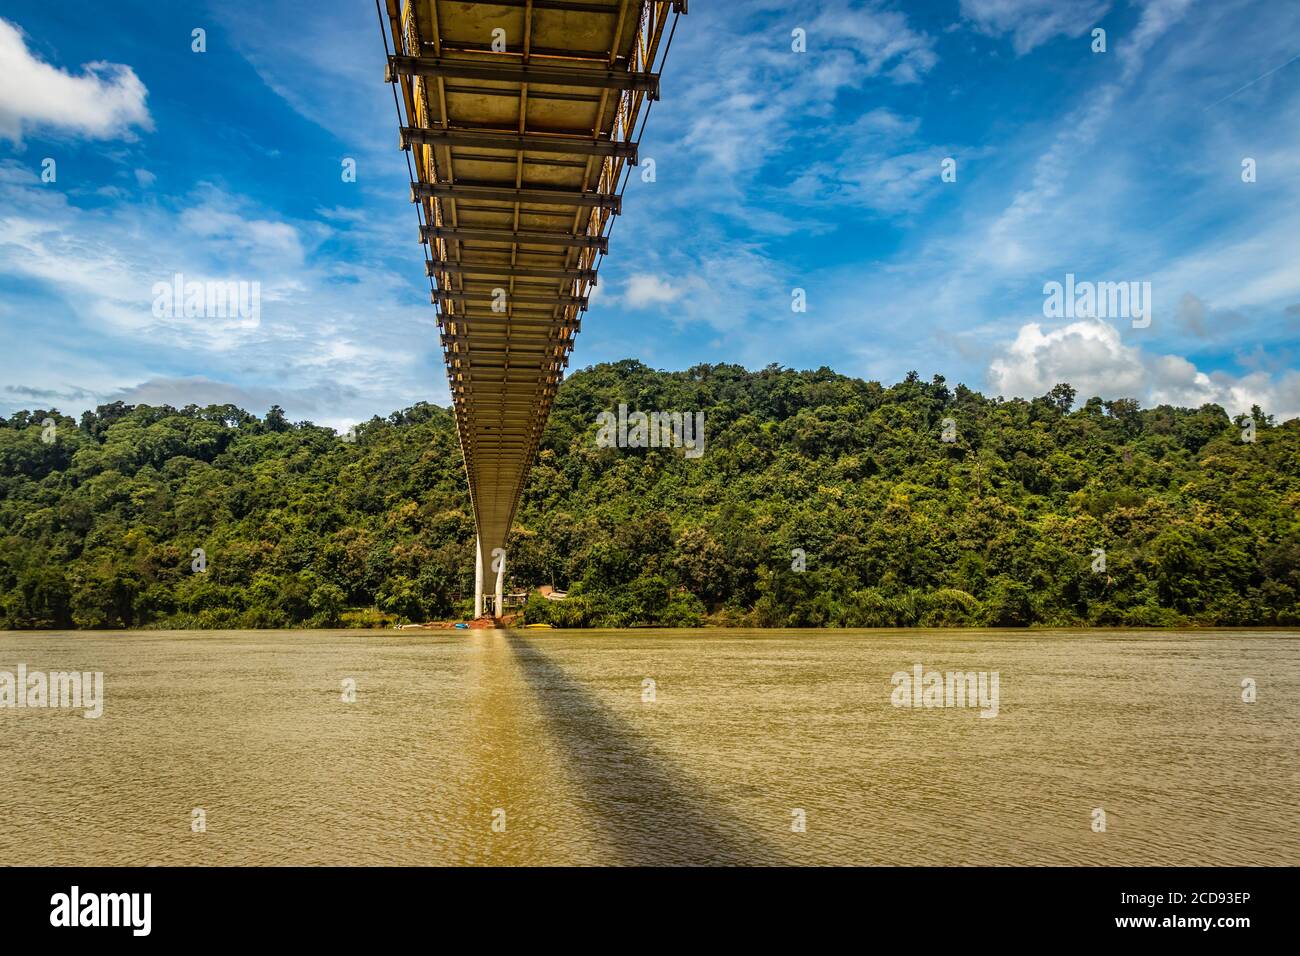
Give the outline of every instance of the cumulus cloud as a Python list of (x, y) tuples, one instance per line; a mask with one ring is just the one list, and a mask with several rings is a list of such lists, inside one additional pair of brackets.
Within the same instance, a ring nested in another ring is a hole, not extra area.
[(1107, 399), (1134, 397), (1149, 405), (1165, 404), (1190, 407), (1216, 402), (1232, 414), (1248, 412), (1255, 403), (1282, 420), (1300, 416), (1300, 372), (1290, 369), (1275, 377), (1261, 370), (1237, 377), (1223, 372), (1203, 372), (1183, 356), (1153, 354), (1123, 342), (1117, 328), (1099, 320), (1084, 320), (1046, 331), (1038, 322), (1022, 325), (1017, 336), (990, 364), (987, 375), (992, 391), (1005, 396), (1028, 398), (1044, 394), (1058, 382), (1074, 385), (1081, 399), (1097, 396)]
[(18, 142), (26, 129), (38, 129), (83, 136), (92, 139), (111, 139), (130, 135), (132, 128), (152, 129), (152, 121), (146, 105), (147, 90), (130, 66), (101, 62), (84, 64), (78, 76), (38, 60), (29, 49), (22, 33), (14, 24), (0, 18), (0, 138)]
[(1147, 385), (1144, 366), (1135, 349), (1124, 346), (1115, 327), (1101, 321), (1080, 321), (1046, 332), (1038, 322), (1022, 325), (1015, 340), (989, 365), (988, 380), (996, 392), (1010, 396), (1036, 396), (1044, 393), (1056, 383), (1069, 382), (1085, 397), (1104, 393), (1110, 397), (1131, 396), (1144, 391)]

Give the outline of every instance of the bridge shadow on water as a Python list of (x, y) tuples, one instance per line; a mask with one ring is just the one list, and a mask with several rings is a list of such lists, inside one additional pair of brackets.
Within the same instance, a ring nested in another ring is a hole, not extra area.
[(606, 707), (582, 682), (574, 678), (526, 638), (508, 633), (506, 639), (558, 740), (564, 745), (570, 766), (593, 805), (593, 818), (598, 821), (622, 865), (771, 865), (785, 862), (778, 850), (748, 830), (745, 824), (733, 817), (719, 801), (691, 785), (689, 777), (656, 752), (633, 727)]

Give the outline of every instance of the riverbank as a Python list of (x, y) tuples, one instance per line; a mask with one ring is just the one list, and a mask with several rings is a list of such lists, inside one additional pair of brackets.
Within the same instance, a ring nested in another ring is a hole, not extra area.
[(509, 614), (498, 618), (486, 616), (466, 621), (439, 621), (415, 624), (394, 625), (393, 629), (405, 631), (416, 630), (448, 630), (457, 629), (488, 630), (496, 628), (509, 628), (522, 625), (524, 617), (520, 614)]

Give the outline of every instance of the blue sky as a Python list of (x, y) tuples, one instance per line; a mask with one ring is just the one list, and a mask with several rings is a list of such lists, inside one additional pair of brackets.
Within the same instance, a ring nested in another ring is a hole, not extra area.
[[(1238, 0), (936, 0), (916, 3), (731, 1), (695, 4), (679, 26), (641, 152), (655, 160), (655, 182), (633, 178), (570, 368), (631, 356), (673, 370), (702, 362), (821, 367), (893, 383), (911, 368), (993, 394), (1034, 396), (1065, 380), (1087, 394), (1194, 405), (1215, 400), (1235, 413), (1257, 403), (1281, 418), (1300, 415), (1300, 4)], [(292, 416), (339, 427), (422, 400), (446, 403), (447, 389), (417, 236), (375, 10), (366, 0), (301, 2), (185, 3), (8, 0), (0, 20), (0, 411), (56, 406), (70, 413), (113, 399), (178, 404), (233, 401), (259, 413), (279, 402)], [(1085, 282), (1151, 282), (1153, 306), (1149, 328), (1126, 319), (1045, 318), (1043, 286), (1070, 273)], [(262, 307), (256, 321), (155, 316), (153, 286), (173, 277), (260, 282)], [(192, 52), (192, 29), (205, 29), (207, 52)], [(807, 312), (791, 312), (793, 289), (806, 291)], [(1093, 28), (1105, 29), (1107, 52), (1093, 53)], [(356, 183), (339, 175), (344, 158), (356, 159)], [(792, 50), (793, 30), (806, 31), (806, 53)], [(1256, 182), (1242, 182), (1244, 159), (1254, 159)], [(941, 179), (946, 158), (956, 160), (956, 182)], [(56, 181), (42, 182), (44, 160), (55, 160)]]

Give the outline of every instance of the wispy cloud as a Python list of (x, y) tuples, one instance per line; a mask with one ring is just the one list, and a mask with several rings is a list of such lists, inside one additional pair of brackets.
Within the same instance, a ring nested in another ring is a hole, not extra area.
[[(967, 0), (946, 10), (872, 0), (746, 0), (699, 6), (681, 21), (641, 153), (657, 162), (654, 182), (634, 174), (574, 363), (636, 356), (665, 368), (714, 361), (812, 366), (895, 380), (910, 368), (1012, 393), (1040, 394), (1058, 374), (1077, 386), (1240, 405), (1255, 396), (1270, 411), (1289, 410), (1300, 301), (1293, 237), (1300, 229), (1300, 73), (1287, 66), (1300, 8), (1251, 0), (1193, 6), (1183, 0)], [(152, 91), (126, 66), (58, 64), (42, 43), (61, 27), (34, 11), (6, 39), (20, 72), (0, 76), (0, 138), (60, 143), (60, 182), (42, 184), (36, 160), (0, 162), (0, 329), (14, 346), (0, 355), (1, 406), (116, 396), (241, 396), (255, 406), (278, 400), (293, 416), (345, 422), (425, 399), (445, 402), (447, 390), (391, 113), (374, 10), (329, 0), (304, 28), (290, 0), (211, 12), (208, 55), (179, 57), (175, 82), (155, 83), (149, 41), (126, 30), (64, 46), (83, 58), (136, 64)], [(1097, 281), (1151, 280), (1156, 296), (1151, 328), (1080, 329), (1041, 318), (1042, 285), (1069, 272)], [(263, 304), (257, 323), (152, 315), (151, 288), (179, 271), (189, 280), (258, 280)], [(92, 117), (37, 103), (34, 69), (55, 72), (100, 105)], [(1105, 17), (1109, 52), (1092, 54), (1085, 33)], [(359, 157), (359, 182), (340, 187), (338, 165), (342, 155)], [(957, 159), (958, 182), (942, 182), (940, 162)], [(1260, 173), (1249, 185), (1239, 175), (1248, 155)], [(217, 99), (208, 88), (217, 75), (233, 80)], [(806, 294), (807, 312), (791, 311), (793, 290)], [(241, 112), (221, 123), (227, 95)]]
[[(66, 194), (41, 188), (29, 173), (9, 163), (0, 184), (0, 272), (55, 304), (47, 309), (64, 318), (27, 329), (25, 337), (41, 341), (58, 335), (58, 359), (33, 363), (15, 355), (0, 355), (0, 377), (29, 389), (67, 396), (154, 398), (185, 405), (184, 387), (194, 386), (209, 395), (217, 382), (231, 395), (276, 396), (293, 415), (313, 414), (332, 422), (352, 420), (446, 393), (435, 343), (433, 311), (418, 296), (418, 276), (409, 281), (366, 253), (362, 242), (345, 259), (338, 256), (339, 238), (325, 222), (287, 220), (241, 195), (204, 183), (178, 200), (82, 207)], [(260, 320), (251, 322), (245, 316), (154, 312), (155, 285), (172, 282), (177, 273), (187, 282), (256, 282), (260, 291)], [(175, 369), (204, 369), (208, 375), (172, 374)]]
[(1023, 55), (1058, 36), (1077, 37), (1098, 24), (1110, 7), (1110, 0), (961, 0), (961, 13), (981, 32), (994, 36), (1010, 34), (1016, 53)]

